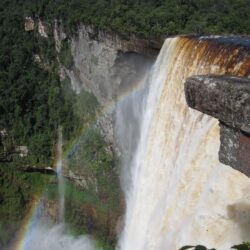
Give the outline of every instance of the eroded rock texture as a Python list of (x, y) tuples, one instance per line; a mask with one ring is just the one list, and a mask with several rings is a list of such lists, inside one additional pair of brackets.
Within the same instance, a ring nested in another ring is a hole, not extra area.
[(250, 80), (246, 78), (223, 76), (195, 76), (188, 79), (185, 84), (185, 90), (186, 98), (187, 102), (190, 107), (198, 110), (204, 113), (212, 116), (237, 129), (239, 129), (247, 133), (250, 133)]
[(194, 76), (189, 78), (185, 83), (185, 93), (187, 102), (190, 107), (212, 116), (220, 120), (221, 135), (220, 136), (221, 144), (219, 154), (219, 158), (221, 162), (230, 166), (250, 176), (250, 80), (246, 78), (227, 76), (213, 76), (209, 75), (207, 76)]
[(140, 39), (133, 36), (127, 39), (125, 39), (114, 33), (98, 29), (92, 26), (80, 24), (76, 36), (67, 38), (66, 34), (63, 30), (63, 25), (59, 22), (55, 22), (54, 32), (54, 36), (57, 50), (60, 51), (61, 44), (66, 39), (70, 40), (71, 53), (73, 58), (73, 65), (71, 69), (64, 68), (65, 74), (70, 80), (73, 88), (78, 94), (83, 88), (93, 93), (101, 105), (106, 106), (110, 105), (137, 85), (140, 80), (144, 77), (148, 69), (150, 68), (156, 57), (162, 44), (161, 42), (151, 41)]

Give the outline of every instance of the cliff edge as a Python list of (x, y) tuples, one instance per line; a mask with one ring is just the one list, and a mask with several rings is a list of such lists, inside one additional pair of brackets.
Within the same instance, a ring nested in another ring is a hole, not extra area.
[(192, 108), (214, 117), (220, 121), (220, 139), (221, 143), (219, 153), (219, 160), (223, 163), (232, 167), (240, 171), (249, 176), (250, 176), (250, 79), (246, 78), (230, 76), (204, 75), (202, 76), (193, 76), (187, 79), (185, 83), (185, 93), (187, 104)]

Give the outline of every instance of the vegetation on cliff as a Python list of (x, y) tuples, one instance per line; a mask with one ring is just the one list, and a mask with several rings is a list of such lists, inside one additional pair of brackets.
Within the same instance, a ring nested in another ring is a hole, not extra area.
[[(57, 131), (59, 126), (63, 126), (64, 148), (68, 153), (77, 144), (80, 151), (76, 151), (76, 155), (84, 150), (84, 162), (74, 161), (74, 166), (69, 162), (72, 171), (83, 171), (89, 189), (80, 188), (68, 181), (66, 185), (65, 210), (66, 222), (75, 234), (91, 233), (104, 245), (104, 249), (109, 249), (111, 245), (115, 246), (116, 234), (116, 222), (122, 212), (119, 203), (121, 194), (118, 177), (115, 167), (112, 152), (106, 152), (107, 145), (97, 127), (93, 127), (99, 107), (97, 100), (91, 93), (83, 91), (77, 96), (71, 88), (69, 79), (60, 82), (58, 73), (59, 65), (57, 57), (66, 68), (72, 68), (73, 61), (68, 42), (64, 40), (60, 54), (56, 52), (53, 38), (50, 31), (48, 38), (40, 36), (36, 30), (27, 32), (24, 29), (24, 18), (23, 5), (19, 5), (16, 1), (3, 1), (0, 5), (0, 33), (2, 38), (0, 42), (0, 61), (1, 65), (0, 74), (0, 131), (7, 131), (7, 136), (0, 138), (0, 145), (9, 154), (14, 155), (11, 162), (5, 162), (4, 155), (0, 160), (0, 248), (4, 248), (13, 237), (22, 224), (25, 214), (29, 211), (31, 203), (36, 196), (40, 197), (44, 194), (46, 204), (54, 204), (56, 210), (58, 200), (57, 179), (53, 176), (48, 176), (37, 173), (29, 173), (16, 170), (26, 165), (37, 166), (47, 166), (51, 164), (57, 138)], [(26, 145), (29, 150), (28, 157), (19, 157), (14, 153), (17, 145)], [(77, 141), (77, 137), (84, 138), (83, 143)], [(95, 180), (92, 187), (87, 179)], [(72, 151), (71, 156), (75, 159)], [(32, 1), (31, 6), (36, 3)]]
[(145, 37), (156, 37), (190, 33), (195, 34), (249, 34), (250, 30), (249, 22), (250, 22), (250, 0), (225, 0), (221, 1), (213, 0), (160, 0), (156, 1), (152, 0), (99, 0), (95, 1), (89, 0), (77, 0), (69, 1), (63, 0), (57, 1), (43, 0), (36, 3), (26, 0), (24, 0), (27, 15), (38, 15), (44, 18), (53, 20), (55, 18), (61, 19), (63, 23), (68, 31), (74, 32), (79, 22), (93, 24), (98, 27), (115, 31), (127, 36), (132, 33)]
[(67, 69), (71, 69), (73, 65), (73, 57), (71, 53), (71, 50), (69, 41), (66, 39), (62, 41), (62, 45), (58, 56), (60, 61)]
[[(80, 188), (76, 186), (70, 181), (65, 181), (65, 222), (70, 233), (76, 236), (91, 234), (94, 238), (102, 247), (101, 249), (109, 250), (110, 249), (115, 249), (117, 233), (116, 228), (117, 222), (122, 212), (119, 202), (120, 198), (119, 190), (117, 189), (118, 179), (111, 173), (108, 179), (110, 183), (102, 184), (96, 184), (95, 188), (93, 184), (87, 188)], [(57, 185), (50, 183), (47, 187), (46, 199), (50, 201), (58, 201), (58, 194)], [(110, 190), (107, 190), (108, 186)]]
[[(0, 42), (0, 52), (1, 50), (0, 62), (1, 66), (0, 71), (0, 130), (6, 129), (9, 139), (13, 145), (27, 145), (31, 156), (29, 160), (34, 164), (46, 163), (50, 163), (58, 126), (62, 125), (65, 138), (70, 138), (75, 131), (75, 124), (78, 124), (77, 117), (73, 109), (74, 97), (73, 90), (70, 98), (68, 93), (62, 88), (59, 77), (56, 73), (56, 53), (53, 39), (44, 39), (34, 32), (24, 32), (24, 17), (22, 11), (22, 7), (13, 1), (8, 1), (4, 7), (1, 2), (0, 11), (0, 34), (2, 38)], [(39, 55), (42, 58), (40, 63), (35, 61), (35, 55)]]
[(40, 196), (43, 191), (45, 186), (50, 178), (49, 176), (42, 175), (38, 173), (26, 173), (16, 170), (16, 164), (3, 164), (2, 162), (0, 169), (0, 248), (3, 249), (6, 244), (13, 238), (13, 234), (19, 229), (22, 223), (24, 217), (27, 212), (32, 204), (33, 199), (37, 196)]
[(124, 207), (122, 194), (119, 183), (118, 170), (116, 166), (115, 158), (111, 148), (105, 141), (103, 136), (96, 125), (97, 116), (100, 108), (96, 99), (93, 95), (85, 91), (81, 91), (77, 99), (76, 109), (82, 124), (81, 133), (68, 145), (65, 153), (68, 170), (75, 174), (76, 179), (78, 176), (80, 184), (77, 187), (68, 182), (66, 188), (65, 221), (70, 225), (74, 233), (79, 234), (89, 233), (95, 236), (102, 244), (104, 249), (115, 249), (117, 233), (116, 225), (119, 218), (123, 212)]
[[(74, 140), (72, 137), (64, 147), (68, 171), (72, 171), (76, 177), (80, 178), (85, 185), (77, 185), (70, 181), (66, 181), (65, 188), (65, 220), (71, 232), (76, 235), (87, 234), (92, 234), (103, 249), (114, 249), (117, 235), (116, 224), (122, 212), (123, 204), (119, 182), (118, 174), (116, 169), (113, 155), (103, 137), (95, 124), (99, 106), (95, 97), (86, 91), (82, 91), (77, 97), (73, 106), (81, 125), (80, 129), (76, 129), (80, 133)], [(0, 219), (0, 242), (3, 247), (10, 241), (12, 236), (17, 232), (27, 211), (35, 196), (43, 194), (44, 202), (48, 204), (54, 204), (54, 210), (58, 208), (58, 202), (59, 198), (56, 176), (48, 176), (37, 173), (26, 173), (16, 170), (22, 162), (22, 158), (17, 161), (10, 163), (1, 163), (0, 166), (0, 183), (0, 192), (1, 196), (0, 205), (0, 217), (5, 219)], [(68, 85), (65, 81), (62, 85), (62, 90), (68, 94), (67, 98), (72, 98), (70, 91), (67, 91)], [(55, 220), (57, 212), (55, 210), (53, 219)]]

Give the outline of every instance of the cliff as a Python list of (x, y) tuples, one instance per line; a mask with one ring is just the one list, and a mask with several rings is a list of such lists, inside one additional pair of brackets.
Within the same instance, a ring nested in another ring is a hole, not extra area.
[[(137, 86), (153, 63), (162, 45), (162, 41), (141, 39), (133, 35), (128, 38), (125, 38), (113, 32), (100, 29), (92, 25), (79, 24), (76, 33), (69, 35), (64, 30), (63, 23), (57, 20), (54, 24), (54, 29), (53, 36), (55, 41), (56, 49), (59, 55), (59, 60), (61, 67), (59, 71), (61, 80), (69, 79), (73, 90), (78, 94), (83, 90), (90, 92), (96, 97), (99, 103), (103, 107), (104, 113), (98, 118), (97, 125), (100, 129), (103, 136), (108, 143), (114, 144), (113, 125), (112, 111), (116, 102)], [(65, 66), (60, 57), (65, 47), (66, 43), (69, 50), (66, 57), (71, 57), (71, 63)]]
[[(75, 93), (68, 98), (73, 98), (72, 106), (80, 121), (81, 130), (71, 140), (69, 144), (65, 138), (63, 175), (68, 180), (66, 189), (72, 189), (76, 195), (82, 195), (84, 202), (71, 201), (71, 196), (65, 197), (65, 206), (66, 222), (80, 230), (84, 230), (110, 243), (114, 242), (118, 234), (116, 225), (119, 221), (124, 209), (124, 200), (119, 181), (118, 170), (114, 157), (115, 147), (113, 132), (113, 108), (115, 103), (138, 85), (155, 59), (162, 44), (134, 37), (126, 39), (112, 32), (108, 32), (89, 25), (80, 24), (75, 34), (66, 33), (62, 22), (57, 21), (51, 23), (38, 19), (33, 19), (34, 29), (26, 32), (31, 35), (32, 31), (40, 42), (53, 44), (56, 59), (50, 65), (45, 63), (44, 51), (40, 51), (33, 57), (42, 59), (33, 61), (43, 69), (53, 71), (59, 75), (62, 88), (71, 93), (68, 84), (70, 84)], [(49, 167), (22, 164), (21, 168), (27, 174), (34, 172), (50, 174), (53, 179), (55, 172)], [(50, 203), (55, 204), (50, 199), (45, 201), (45, 205)], [(91, 197), (91, 200), (85, 199), (84, 197)]]
[[(54, 60), (48, 63), (45, 49), (37, 52), (34, 56), (34, 63), (46, 71), (51, 71), (59, 75), (62, 88), (70, 84), (76, 95), (77, 103), (72, 105), (73, 113), (78, 105), (76, 113), (80, 113), (80, 120), (84, 120), (85, 125), (82, 124), (78, 126), (89, 126), (90, 123), (95, 123), (95, 127), (100, 130), (107, 143), (114, 146), (113, 121), (112, 113), (115, 103), (137, 86), (144, 77), (148, 69), (153, 63), (162, 45), (162, 41), (152, 40), (148, 40), (131, 35), (130, 37), (123, 37), (114, 32), (102, 30), (92, 25), (79, 24), (77, 30), (73, 34), (65, 31), (64, 25), (63, 21), (55, 20), (52, 22), (48, 22), (39, 18), (26, 17), (24, 20), (24, 29), (28, 35), (34, 34), (42, 45), (48, 43), (54, 46), (49, 48), (55, 56)], [(89, 100), (89, 94), (82, 94), (82, 92), (87, 92), (95, 96), (100, 107), (93, 112), (98, 112), (98, 115), (92, 114), (89, 120), (89, 114), (85, 114), (81, 109), (87, 109), (83, 106), (91, 106), (93, 103), (87, 103), (82, 99)], [(29, 166), (24, 166), (24, 169), (35, 171), (37, 166), (33, 167)], [(26, 27), (32, 23), (32, 29)], [(42, 171), (41, 167), (37, 167), (37, 171)], [(69, 178), (69, 171), (66, 171)]]
[(64, 74), (70, 78), (73, 89), (78, 93), (82, 88), (93, 93), (102, 105), (115, 101), (121, 95), (129, 91), (144, 74), (157, 55), (161, 46), (161, 42), (142, 39), (132, 36), (127, 40), (114, 33), (101, 30), (90, 25), (83, 24), (79, 25), (76, 33), (73, 37), (65, 34), (63, 26), (60, 22), (56, 21), (54, 28), (54, 36), (57, 50), (60, 51), (64, 41), (69, 41), (70, 48), (73, 61), (71, 67), (67, 68), (63, 68)]
[(207, 75), (203, 76), (194, 76), (189, 78), (185, 83), (185, 92), (187, 104), (192, 108), (214, 117), (220, 121), (220, 127), (221, 131), (220, 138), (221, 143), (219, 153), (219, 158), (221, 162), (234, 168), (250, 176), (250, 80), (246, 78), (230, 76), (220, 76)]

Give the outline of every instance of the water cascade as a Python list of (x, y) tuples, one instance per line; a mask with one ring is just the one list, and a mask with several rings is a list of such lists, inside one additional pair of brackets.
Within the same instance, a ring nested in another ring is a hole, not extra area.
[(234, 244), (249, 240), (250, 230), (250, 180), (242, 174), (218, 162), (219, 136), (219, 130), (218, 121), (187, 107), (184, 94), (184, 81), (188, 76), (203, 74), (229, 74), (248, 77), (250, 73), (250, 55), (244, 50), (244, 46), (239, 45), (232, 39), (203, 37), (198, 39), (182, 37), (167, 39), (154, 66), (149, 74), (148, 79), (142, 89), (132, 94), (118, 104), (116, 111), (116, 134), (124, 153), (122, 184), (126, 194), (127, 211), (125, 217), (125, 227), (119, 242), (119, 248), (123, 250), (135, 250), (164, 249), (175, 250), (184, 245), (192, 245), (203, 244), (210, 248), (214, 247), (220, 250), (227, 250)]
[(59, 201), (58, 208), (58, 221), (56, 224), (52, 222), (47, 218), (43, 216), (43, 206), (39, 200), (35, 201), (31, 208), (29, 213), (24, 221), (24, 225), (20, 230), (20, 232), (16, 241), (11, 249), (16, 250), (76, 250), (74, 249), (83, 250), (95, 250), (95, 243), (92, 238), (87, 235), (83, 235), (79, 237), (75, 237), (67, 233), (67, 226), (64, 221), (64, 216), (65, 186), (63, 174), (63, 151), (62, 147), (63, 145), (63, 141), (62, 128), (60, 127), (58, 131), (57, 152), (56, 170), (57, 174), (58, 184)]
[(59, 222), (63, 223), (64, 219), (64, 179), (62, 171), (63, 171), (63, 164), (62, 160), (63, 152), (62, 148), (63, 144), (62, 132), (62, 128), (60, 127), (58, 131), (58, 135), (57, 150), (57, 156), (56, 169), (58, 180), (58, 184), (59, 202), (59, 207), (58, 216)]

